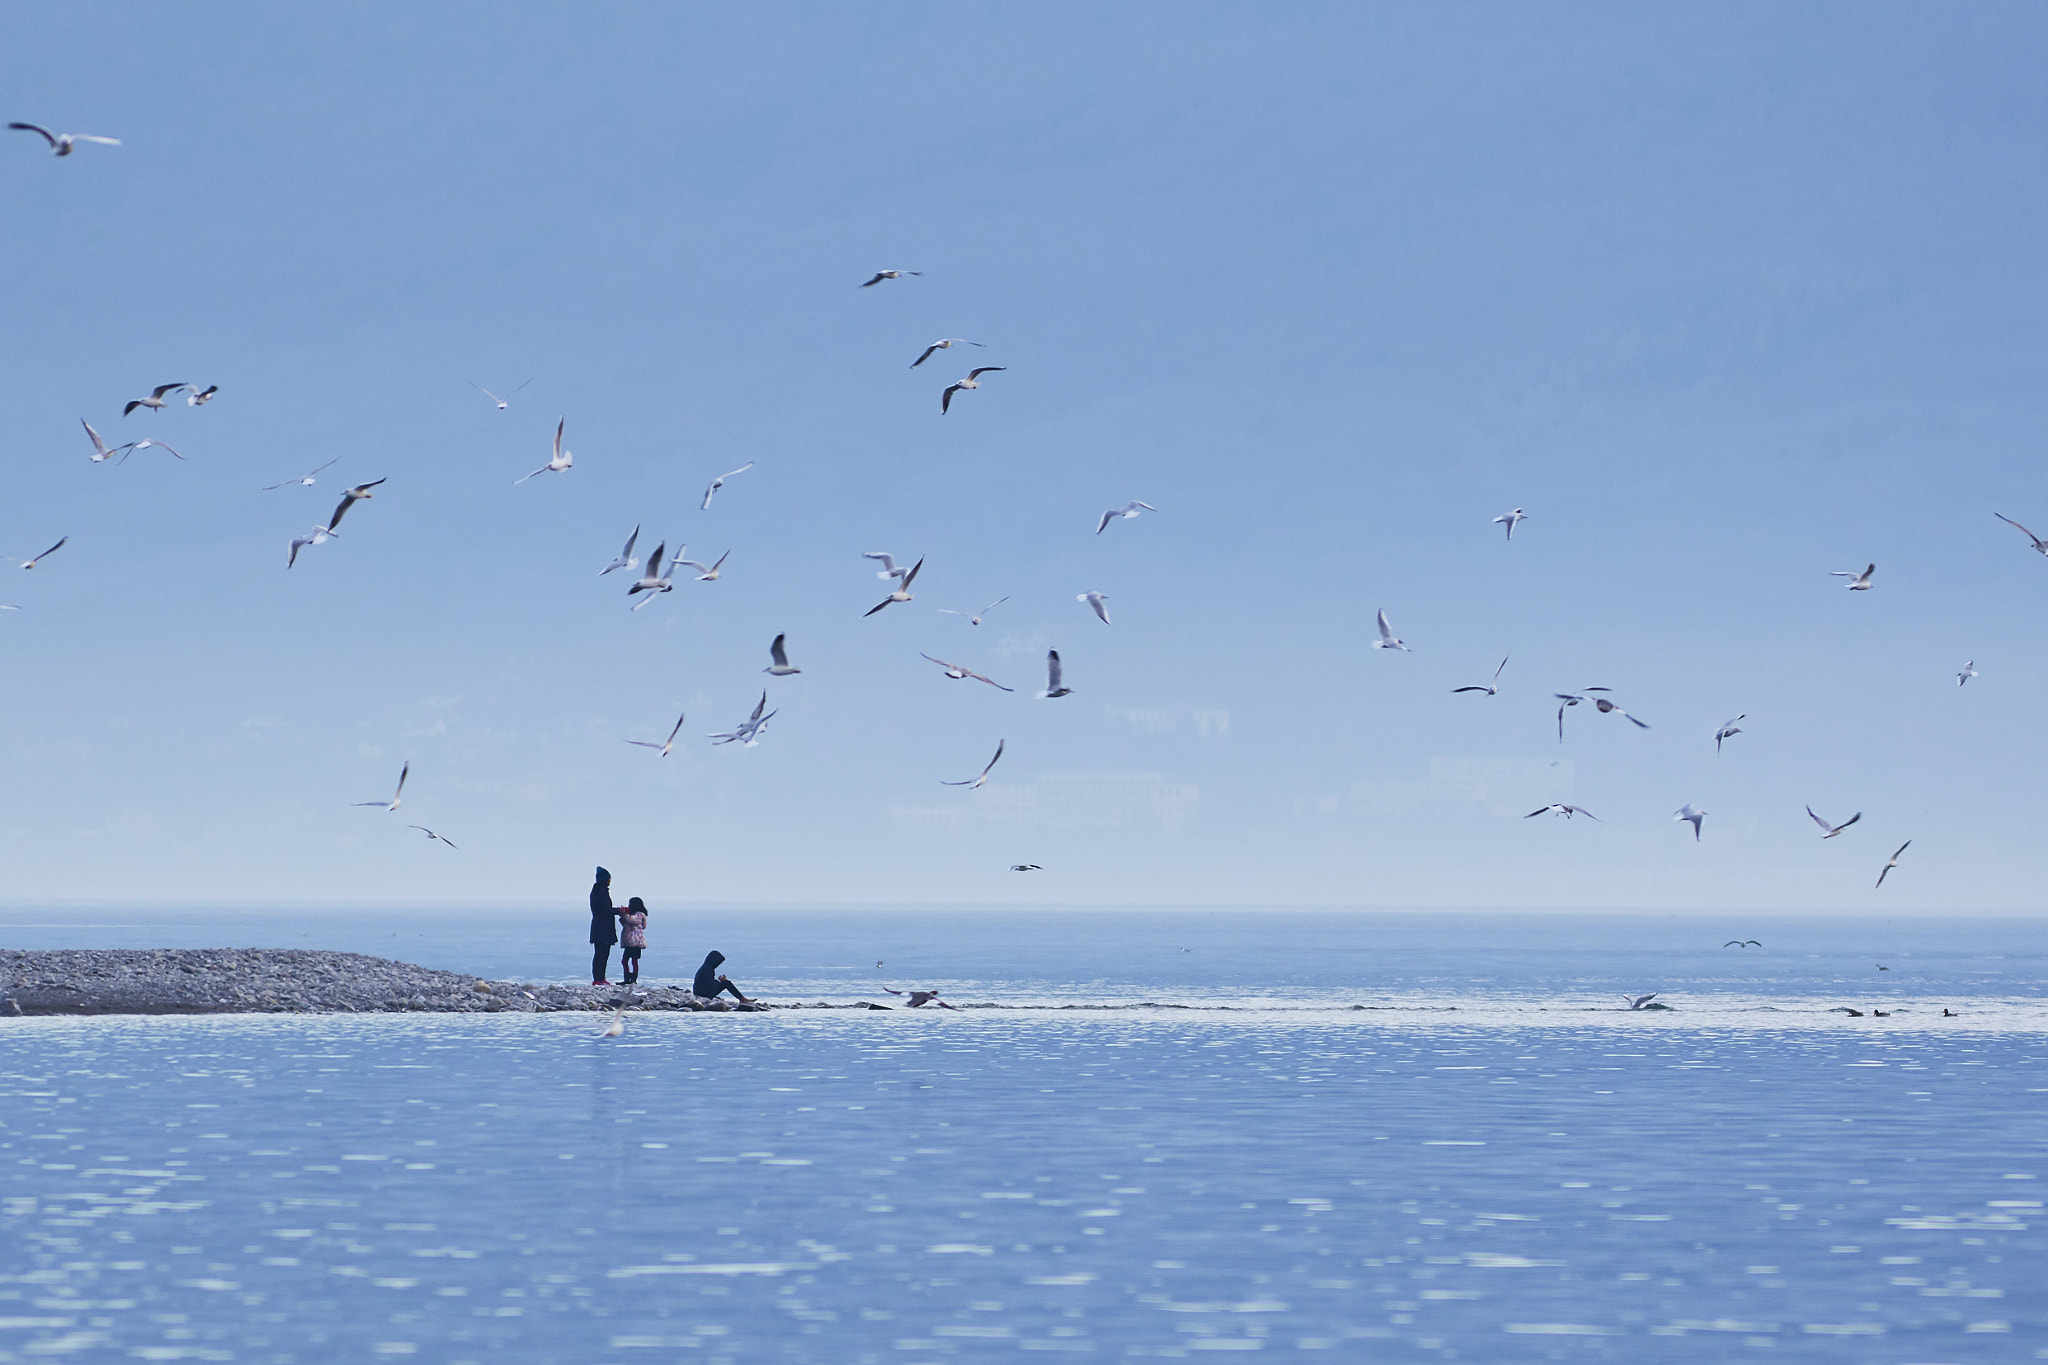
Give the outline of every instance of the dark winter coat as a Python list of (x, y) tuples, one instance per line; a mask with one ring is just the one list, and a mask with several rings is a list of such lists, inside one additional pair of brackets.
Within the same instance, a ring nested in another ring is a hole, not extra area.
[(595, 882), (590, 892), (589, 903), (591, 918), (589, 941), (592, 945), (611, 945), (618, 941), (616, 915), (610, 899), (610, 880), (606, 877)]

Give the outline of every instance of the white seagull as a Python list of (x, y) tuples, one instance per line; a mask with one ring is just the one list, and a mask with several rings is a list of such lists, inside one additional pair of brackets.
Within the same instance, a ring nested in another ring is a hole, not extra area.
[(1404, 642), (1395, 636), (1391, 630), (1386, 614), (1382, 608), (1377, 613), (1377, 624), (1380, 639), (1372, 642), (1372, 647), (1378, 649), (1390, 649), (1410, 652)]
[(513, 481), (514, 487), (544, 472), (559, 472), (568, 470), (573, 465), (573, 453), (562, 450), (562, 440), (565, 424), (565, 418), (558, 421), (558, 428), (553, 440), (552, 454), (548, 463), (532, 472)]
[(1965, 685), (1969, 679), (1979, 676), (1977, 670), (1974, 669), (1974, 659), (1966, 661), (1965, 667), (1957, 675), (1959, 687)]
[(1648, 724), (1635, 717), (1604, 697), (1588, 698), (1601, 714), (1611, 713), (1620, 715), (1640, 728), (1651, 728)]
[(762, 671), (778, 677), (799, 674), (802, 670), (789, 663), (785, 646), (786, 634), (778, 634), (771, 643), (771, 665)]
[(506, 410), (509, 406), (509, 399), (533, 381), (531, 378), (507, 392), (506, 396), (502, 398), (490, 390), (469, 380), (469, 382), (493, 402), (498, 410)]
[(317, 481), (316, 476), (334, 463), (338, 462), (340, 457), (336, 457), (304, 475), (290, 480), (284, 481), (276, 485), (266, 486), (259, 491), (271, 491), (288, 486), (311, 486)]
[(630, 571), (638, 567), (640, 562), (634, 552), (640, 528), (637, 524), (618, 556), (600, 571), (600, 577), (619, 569)]
[(1497, 695), (1498, 687), (1498, 679), (1508, 659), (1505, 655), (1488, 685), (1473, 685), (1452, 689), (1453, 694), (1472, 692), (1483, 692), (1490, 696)]
[(1910, 845), (1912, 841), (1909, 839), (1897, 849), (1882, 869), (1875, 885), (1880, 888), (1889, 872), (1897, 867), (1899, 858)]
[(1506, 539), (1511, 541), (1515, 527), (1522, 520), (1527, 519), (1527, 515), (1522, 508), (1516, 507), (1508, 513), (1493, 519), (1493, 524), (1504, 524), (1506, 528)]
[(409, 759), (402, 767), (401, 775), (392, 798), (387, 802), (351, 803), (360, 807), (379, 807), (389, 812), (395, 812), (400, 806), (403, 788), (409, 773)]
[(933, 657), (920, 652), (920, 656), (942, 667), (947, 677), (957, 680), (975, 679), (1009, 692), (1014, 690), (969, 669)]
[(1108, 598), (1106, 594), (1091, 590), (1077, 595), (1076, 600), (1088, 605), (1105, 625), (1112, 624), (1104, 606)]
[(205, 404), (212, 400), (218, 393), (219, 385), (211, 385), (203, 390), (192, 389), (189, 385), (186, 400), (188, 406), (198, 407)]
[[(1560, 744), (1563, 740), (1563, 718), (1565, 710), (1587, 701), (1594, 699), (1589, 696), (1581, 694), (1553, 694), (1561, 703), (1557, 715), (1557, 725)], [(1612, 690), (1602, 687), (1582, 688), (1582, 693), (1606, 692)]]
[(27, 131), (37, 133), (45, 138), (55, 156), (62, 157), (71, 155), (77, 142), (87, 142), (115, 146), (121, 145), (119, 139), (108, 136), (76, 134), (54, 134), (41, 126), (23, 122), (12, 122), (7, 125), (10, 130)]
[(923, 562), (921, 557), (903, 576), (897, 587), (879, 603), (863, 615), (871, 616), (892, 603), (912, 601), (913, 597), (910, 588)]
[(1993, 513), (1997, 518), (2020, 530), (2028, 537), (2036, 551), (2048, 557), (2048, 542), (2034, 535), (2030, 530), (2019, 523), (1998, 513)]
[(1725, 739), (1744, 732), (1737, 727), (1737, 722), (1746, 717), (1746, 712), (1725, 722), (1715, 731), (1714, 738), (1717, 754), (1721, 751), (1722, 744)]
[(1047, 656), (1048, 680), (1046, 689), (1036, 694), (1038, 699), (1054, 699), (1070, 695), (1073, 690), (1063, 686), (1063, 666), (1056, 650), (1049, 650)]
[(1524, 818), (1530, 818), (1547, 813), (1559, 814), (1568, 820), (1577, 815), (1583, 815), (1598, 822), (1599, 818), (1586, 809), (1563, 803), (1553, 803), (1529, 813)]
[(290, 542), (287, 567), (291, 568), (295, 563), (297, 555), (302, 548), (323, 544), (337, 534), (325, 527), (315, 525), (305, 534), (295, 538)]
[(698, 581), (711, 582), (716, 581), (721, 577), (722, 565), (730, 553), (729, 549), (709, 566), (694, 560), (679, 559), (672, 561), (672, 570), (677, 563), (698, 570)]
[(951, 609), (937, 609), (943, 614), (955, 614), (967, 617), (971, 626), (979, 626), (986, 614), (996, 606), (1008, 600), (1007, 594), (971, 615)]
[(1860, 575), (1852, 571), (1831, 571), (1830, 576), (1846, 577), (1853, 580), (1844, 586), (1850, 591), (1868, 591), (1872, 586), (1871, 579), (1874, 574), (1875, 566), (1873, 561)]
[(1839, 825), (1831, 825), (1829, 821), (1813, 812), (1809, 804), (1805, 809), (1810, 818), (1825, 831), (1823, 838), (1833, 838), (1860, 820), (1862, 814), (1860, 811), (1848, 820)]
[(1003, 755), (1006, 740), (999, 740), (998, 747), (990, 761), (976, 778), (955, 782), (943, 782), (942, 785), (952, 785), (965, 787), (971, 790), (976, 789), (985, 784), (992, 769)]
[(23, 560), (9, 556), (1, 557), (25, 570), (32, 569), (44, 558), (62, 547), (68, 540), (68, 534), (50, 547), (33, 558)]
[(636, 611), (655, 599), (656, 594), (672, 591), (673, 587), (674, 562), (672, 560), (666, 575), (661, 571), (661, 562), (666, 542), (660, 542), (648, 561), (643, 576), (628, 588), (629, 598), (644, 592), (650, 594), (634, 605), (632, 609)]
[(918, 358), (911, 363), (911, 368), (916, 368), (937, 351), (949, 349), (956, 344), (965, 344), (981, 347), (985, 344), (961, 338), (944, 338), (929, 345)]
[(879, 270), (869, 279), (862, 283), (861, 288), (870, 287), (885, 280), (893, 280), (909, 276), (921, 276), (923, 272), (896, 270)]
[(1650, 1002), (1656, 999), (1659, 993), (1654, 992), (1639, 996), (1622, 995), (1630, 1010), (1641, 1010)]
[(1675, 813), (1673, 821), (1686, 821), (1691, 823), (1695, 831), (1696, 842), (1700, 841), (1702, 821), (1709, 812), (1697, 809), (1688, 802), (1682, 809)]
[(181, 459), (185, 458), (166, 444), (151, 440), (136, 441), (109, 448), (103, 442), (99, 434), (89, 423), (81, 420), (84, 428), (93, 444), (93, 453), (90, 457), (93, 462), (102, 462), (117, 455), (125, 462), (128, 455), (138, 450), (153, 446), (163, 449)]
[(898, 566), (889, 552), (863, 552), (862, 557), (878, 561), (884, 566), (876, 575), (879, 579), (902, 578), (909, 571)]
[(148, 397), (132, 400), (125, 405), (123, 411), (124, 416), (131, 414), (138, 406), (155, 411), (162, 409), (166, 404), (166, 396), (182, 389), (188, 389), (190, 385), (183, 383), (171, 383), (157, 386)]
[(426, 827), (417, 825), (408, 826), (421, 831), (428, 837), (429, 841), (437, 840), (445, 844), (452, 849), (459, 848), (444, 836)]
[(661, 757), (668, 757), (673, 748), (676, 737), (686, 717), (685, 713), (679, 715), (678, 719), (665, 741), (660, 743), (649, 741), (627, 740), (627, 743), (640, 747), (648, 747), (658, 750)]
[(703, 496), (700, 510), (708, 510), (715, 494), (723, 485), (726, 480), (754, 467), (755, 462), (750, 460), (745, 465), (714, 478), (707, 487)]
[(950, 403), (954, 394), (959, 391), (976, 389), (980, 388), (979, 377), (986, 373), (1003, 371), (1008, 367), (979, 367), (971, 370), (966, 377), (947, 387), (942, 393), (942, 415), (949, 411)]
[(777, 712), (771, 710), (764, 713), (766, 694), (765, 690), (749, 718), (732, 731), (708, 736), (718, 743), (729, 743), (740, 740), (745, 747), (755, 747), (759, 734), (766, 724)]
[(1142, 501), (1134, 500), (1126, 503), (1123, 507), (1104, 511), (1099, 520), (1096, 534), (1100, 534), (1114, 520), (1135, 518), (1145, 511), (1157, 511), (1156, 507)]
[(334, 533), (344, 515), (355, 502), (368, 499), (374, 496), (371, 490), (383, 483), (387, 479), (381, 479), (346, 489), (328, 524), (327, 529), (330, 533)]

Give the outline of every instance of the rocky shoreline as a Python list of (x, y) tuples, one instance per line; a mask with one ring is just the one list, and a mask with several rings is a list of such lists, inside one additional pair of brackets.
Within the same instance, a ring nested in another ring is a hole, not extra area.
[[(0, 1017), (64, 1015), (278, 1013), (309, 1014), (429, 1012), (466, 1013), (638, 1010), (724, 1012), (756, 1012), (768, 1006), (702, 1001), (685, 988), (669, 986), (570, 986), (497, 981), (354, 953), (282, 949), (106, 950), (0, 950)], [(888, 1008), (865, 1003), (836, 1006), (820, 1003), (776, 1008)]]

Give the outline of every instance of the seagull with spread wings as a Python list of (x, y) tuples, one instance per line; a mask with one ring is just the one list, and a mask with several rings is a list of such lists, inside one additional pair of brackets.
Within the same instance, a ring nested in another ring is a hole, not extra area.
[(640, 526), (636, 525), (618, 556), (600, 571), (600, 577), (613, 571), (623, 569), (629, 571), (639, 566), (640, 561), (634, 553)]
[(1737, 727), (1737, 722), (1747, 717), (1745, 713), (1723, 723), (1715, 732), (1714, 739), (1717, 755), (1721, 750), (1722, 742), (1727, 738), (1744, 732)]
[(1809, 804), (1805, 809), (1810, 818), (1825, 831), (1823, 837), (1831, 839), (1859, 821), (1862, 815), (1860, 811), (1840, 825), (1834, 825), (1814, 812)]
[(1126, 503), (1123, 507), (1106, 510), (1101, 514), (1096, 531), (1098, 535), (1114, 520), (1135, 518), (1145, 511), (1157, 511), (1153, 505), (1137, 500), (1133, 500)]
[(325, 527), (315, 525), (305, 534), (295, 538), (290, 542), (287, 565), (288, 569), (294, 566), (299, 551), (303, 548), (320, 545), (335, 537), (336, 533)]
[(903, 576), (897, 587), (884, 599), (866, 612), (863, 616), (872, 616), (889, 605), (914, 600), (910, 588), (922, 565), (923, 561), (921, 557)]
[(565, 417), (558, 421), (558, 429), (554, 436), (551, 457), (548, 463), (513, 482), (514, 487), (544, 472), (561, 472), (570, 469), (573, 464), (573, 453), (565, 451), (562, 447), (562, 442), (566, 421)]
[(633, 605), (632, 610), (636, 611), (655, 599), (657, 594), (673, 591), (674, 562), (672, 560), (666, 575), (662, 572), (661, 563), (666, 541), (658, 543), (656, 551), (649, 558), (643, 576), (630, 585), (628, 591), (629, 598), (645, 593), (649, 594)]
[(1515, 528), (1521, 520), (1527, 519), (1527, 515), (1521, 507), (1516, 507), (1508, 513), (1493, 519), (1493, 524), (1503, 524), (1506, 528), (1506, 540), (1511, 541)]
[(1875, 570), (1874, 561), (1860, 574), (1850, 571), (1831, 571), (1830, 576), (1849, 578), (1853, 580), (1844, 586), (1851, 591), (1869, 591), (1872, 585), (1871, 580)]
[(530, 378), (508, 392), (506, 396), (502, 398), (490, 390), (474, 383), (474, 381), (468, 381), (492, 401), (498, 410), (507, 410), (509, 406), (509, 399), (532, 382)]
[(1959, 671), (1957, 675), (1959, 687), (1966, 685), (1969, 680), (1978, 676), (1978, 672), (1974, 667), (1974, 659), (1967, 660), (1963, 669)]
[(1072, 690), (1063, 685), (1063, 666), (1056, 650), (1048, 650), (1047, 658), (1048, 678), (1046, 689), (1035, 694), (1038, 699), (1057, 699), (1071, 694)]
[(658, 750), (660, 757), (666, 758), (672, 750), (678, 733), (687, 716), (680, 713), (678, 719), (665, 741), (658, 743), (651, 741), (628, 740), (624, 742), (640, 747), (647, 747)]
[(166, 406), (166, 396), (182, 389), (187, 389), (191, 386), (183, 382), (157, 385), (149, 396), (129, 401), (124, 407), (123, 416), (130, 415), (137, 407), (146, 408), (156, 412)]
[(351, 803), (360, 807), (379, 807), (388, 812), (395, 812), (401, 804), (403, 788), (409, 775), (409, 759), (404, 764), (393, 797), (387, 802)]
[(1377, 612), (1377, 623), (1379, 638), (1371, 643), (1374, 649), (1387, 649), (1411, 652), (1402, 640), (1396, 637), (1390, 627), (1386, 613), (1382, 609)]
[(130, 442), (111, 448), (107, 447), (95, 429), (82, 419), (82, 424), (93, 444), (93, 452), (90, 458), (94, 462), (101, 462), (118, 455), (122, 463), (132, 453), (151, 447), (160, 448), (182, 460), (183, 456), (165, 443), (149, 439)]
[(202, 390), (189, 387), (186, 397), (187, 406), (195, 407), (204, 405), (211, 401), (219, 392), (219, 387), (216, 383)]
[(1009, 596), (1005, 595), (971, 615), (951, 609), (937, 609), (943, 614), (950, 614), (961, 615), (967, 618), (971, 626), (978, 626), (986, 615), (994, 607), (1008, 600)]
[(1583, 688), (1581, 694), (1553, 694), (1561, 703), (1557, 715), (1558, 741), (1563, 742), (1563, 720), (1565, 710), (1594, 699), (1589, 694), (1597, 692), (1606, 692), (1612, 690), (1602, 687)]
[(877, 271), (871, 278), (863, 282), (860, 287), (864, 288), (871, 287), (886, 280), (894, 280), (909, 276), (921, 276), (923, 272), (891, 269)]
[(1883, 867), (1875, 885), (1880, 889), (1889, 872), (1899, 866), (1899, 858), (1913, 841), (1909, 839), (1898, 848)]
[(458, 849), (452, 842), (443, 835), (424, 826), (410, 825), (409, 827), (421, 831), (432, 841), (438, 840), (452, 849)]
[(765, 688), (750, 717), (732, 731), (708, 736), (715, 742), (723, 744), (739, 741), (746, 747), (754, 747), (765, 724), (778, 712), (774, 711), (764, 711), (766, 703)]
[(729, 556), (730, 549), (719, 557), (715, 562), (708, 566), (698, 561), (679, 558), (672, 561), (672, 568), (678, 564), (689, 567), (697, 571), (697, 581), (710, 582), (718, 581), (722, 575), (722, 565)]
[(1000, 740), (994, 755), (978, 776), (972, 779), (959, 781), (946, 781), (941, 784), (965, 787), (970, 790), (979, 788), (985, 784), (993, 768), (1003, 755), (1006, 740)]
[(916, 360), (912, 361), (910, 367), (915, 368), (919, 366), (933, 354), (941, 350), (946, 350), (957, 344), (966, 344), (982, 348), (985, 344), (961, 338), (944, 338), (929, 345)]
[(330, 534), (334, 533), (341, 519), (355, 502), (372, 498), (374, 494), (370, 491), (387, 480), (381, 479), (346, 489), (329, 522), (327, 528)]
[(884, 567), (875, 574), (880, 579), (902, 578), (910, 571), (897, 565), (889, 552), (863, 552), (862, 557), (880, 562)]
[(789, 663), (785, 645), (786, 634), (778, 634), (771, 643), (771, 665), (762, 671), (778, 677), (795, 675), (801, 673), (801, 669)]
[(121, 145), (120, 139), (106, 136), (63, 133), (54, 133), (41, 126), (24, 122), (10, 122), (7, 126), (11, 130), (32, 132), (44, 137), (54, 156), (65, 157), (72, 154), (77, 143), (84, 142), (115, 146)]
[(1586, 809), (1563, 803), (1552, 803), (1529, 813), (1524, 818), (1532, 818), (1547, 813), (1557, 814), (1569, 820), (1576, 815), (1583, 815), (1598, 822), (1599, 818)]
[(1453, 694), (1472, 692), (1482, 692), (1489, 696), (1497, 695), (1498, 687), (1498, 679), (1508, 659), (1505, 655), (1488, 685), (1473, 685), (1452, 689)]
[(289, 486), (312, 486), (316, 481), (317, 475), (338, 461), (340, 457), (335, 457), (306, 474), (277, 484), (263, 487), (260, 491), (270, 491)]
[(1690, 822), (1694, 828), (1696, 842), (1700, 841), (1703, 820), (1709, 812), (1695, 808), (1692, 804), (1688, 803), (1673, 815), (1674, 822)]
[(970, 669), (935, 658), (921, 652), (920, 656), (940, 666), (948, 677), (956, 680), (975, 679), (1010, 693), (1014, 690)]
[(1108, 599), (1107, 594), (1091, 590), (1077, 595), (1076, 600), (1089, 606), (1101, 621), (1106, 625), (1112, 624), (1106, 610), (1105, 604)]
[(987, 366), (972, 369), (965, 378), (947, 387), (942, 393), (942, 415), (948, 412), (954, 394), (963, 390), (974, 390), (980, 387), (979, 377), (986, 373), (1004, 371), (1007, 367)]
[(751, 460), (739, 468), (715, 477), (707, 487), (704, 493), (700, 510), (708, 510), (715, 494), (727, 480), (754, 467), (756, 462)]
[(2026, 527), (2002, 514), (1994, 513), (1994, 516), (2019, 530), (2028, 537), (2036, 551), (2048, 557), (2048, 542), (2036, 536)]
[(25, 560), (7, 556), (0, 556), (22, 569), (27, 570), (35, 568), (40, 561), (64, 546), (68, 541), (68, 534), (50, 547), (36, 556)]

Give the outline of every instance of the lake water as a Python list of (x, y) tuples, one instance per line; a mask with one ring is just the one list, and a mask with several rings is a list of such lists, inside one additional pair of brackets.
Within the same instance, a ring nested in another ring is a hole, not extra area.
[[(1373, 1362), (1788, 1359), (1882, 1365), (2048, 1359), (2048, 1008), (2039, 922), (1153, 913), (950, 914), (908, 911), (658, 917), (648, 978), (683, 976), (714, 945), (746, 988), (776, 999), (889, 1000), (880, 985), (938, 987), (967, 1010), (636, 1016), (618, 1040), (566, 1015), (17, 1019), (0, 1023), (0, 1360), (735, 1362), (943, 1362), (1053, 1352), (1105, 1361), (1247, 1351)], [(321, 912), (238, 914), (0, 911), (0, 941), (13, 946), (320, 946), (370, 951), (492, 976), (574, 979), (582, 917)], [(1627, 1011), (1617, 996), (1651, 991), (1669, 1011)]]

